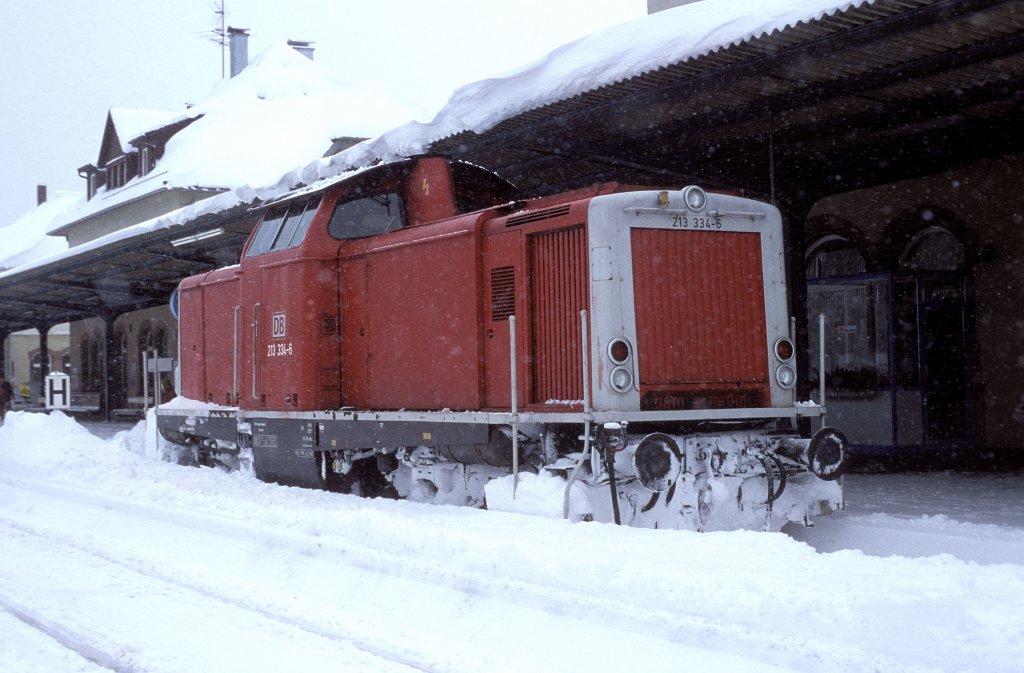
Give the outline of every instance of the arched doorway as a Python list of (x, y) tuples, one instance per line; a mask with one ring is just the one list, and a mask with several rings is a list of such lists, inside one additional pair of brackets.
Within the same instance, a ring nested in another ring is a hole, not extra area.
[[(896, 346), (905, 355), (904, 386), (917, 385), (920, 391), (923, 411), (922, 426), (922, 442), (930, 446), (964, 442), (968, 439), (971, 420), (969, 401), (970, 334), (967, 278), (965, 274), (966, 253), (963, 245), (951, 231), (942, 225), (931, 225), (914, 232), (902, 248), (898, 262), (899, 299), (896, 306), (899, 322), (907, 326)], [(914, 318), (917, 323), (917, 335), (910, 333)], [(916, 363), (909, 357), (914, 354), (918, 357)]]
[(951, 448), (965, 445), (970, 437), (970, 303), (966, 268), (969, 255), (957, 222), (947, 213), (922, 206), (891, 220), (873, 253), (855, 237), (829, 231), (820, 235), (807, 249), (808, 309), (812, 368), (808, 377), (816, 394), (818, 383), (819, 315), (824, 314), (826, 401), (830, 422), (843, 428), (856, 448), (864, 455), (896, 455), (906, 450)]
[[(162, 320), (150, 318), (138, 323), (138, 330), (135, 343), (135, 358), (138, 369), (138, 376), (133, 380), (134, 394), (144, 405), (156, 403), (164, 397), (159, 392), (165, 388), (163, 379), (168, 371), (173, 371), (173, 363), (168, 352), (168, 329)], [(167, 387), (173, 388), (172, 382), (168, 380)]]

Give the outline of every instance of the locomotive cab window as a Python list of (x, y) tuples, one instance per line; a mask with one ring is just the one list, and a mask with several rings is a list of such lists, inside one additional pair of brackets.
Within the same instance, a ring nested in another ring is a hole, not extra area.
[(391, 191), (341, 202), (336, 205), (328, 226), (329, 234), (336, 239), (352, 239), (373, 236), (401, 229), (404, 225), (404, 205), (400, 195)]
[(248, 257), (272, 251), (281, 250), (298, 246), (302, 241), (320, 203), (320, 195), (310, 198), (271, 208), (261, 222), (246, 253)]
[(450, 165), (458, 212), (467, 213), (518, 200), (522, 198), (519, 191), (514, 185), (492, 172), (470, 164), (456, 162)]

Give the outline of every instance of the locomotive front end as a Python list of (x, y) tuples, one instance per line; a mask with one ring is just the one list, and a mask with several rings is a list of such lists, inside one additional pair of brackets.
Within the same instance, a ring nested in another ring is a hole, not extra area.
[[(755, 525), (759, 517), (768, 528), (790, 521), (804, 521), (842, 506), (839, 479), (847, 464), (850, 452), (840, 431), (823, 427), (813, 439), (798, 436), (799, 418), (822, 416), (818, 404), (796, 402), (797, 369), (787, 299), (780, 211), (766, 203), (691, 187), (678, 191), (628, 192), (598, 197), (590, 201), (587, 232), (590, 288), (590, 351), (593, 418), (597, 427), (616, 426), (624, 437), (611, 448), (595, 433), (597, 448), (615, 454), (596, 481), (618, 476), (618, 495), (624, 518), (633, 524), (710, 529)], [(595, 516), (607, 518), (599, 499), (594, 498)]]

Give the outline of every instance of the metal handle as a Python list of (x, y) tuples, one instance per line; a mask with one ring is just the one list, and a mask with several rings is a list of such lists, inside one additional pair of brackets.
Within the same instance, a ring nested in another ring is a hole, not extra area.
[(252, 326), (253, 330), (252, 345), (252, 381), (251, 390), (253, 399), (259, 399), (257, 387), (257, 365), (259, 357), (258, 348), (260, 324), (260, 315), (261, 303), (256, 303), (253, 307), (253, 321)]

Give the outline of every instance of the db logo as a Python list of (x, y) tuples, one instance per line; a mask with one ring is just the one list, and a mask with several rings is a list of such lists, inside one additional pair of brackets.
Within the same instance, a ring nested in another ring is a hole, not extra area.
[(286, 335), (286, 313), (274, 313), (272, 316), (272, 338), (284, 338)]

